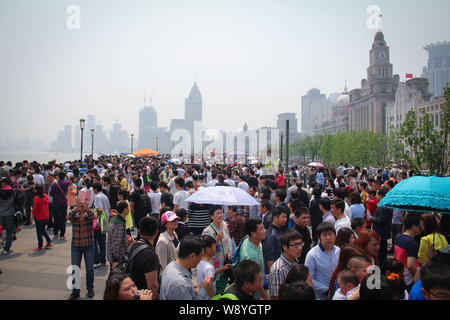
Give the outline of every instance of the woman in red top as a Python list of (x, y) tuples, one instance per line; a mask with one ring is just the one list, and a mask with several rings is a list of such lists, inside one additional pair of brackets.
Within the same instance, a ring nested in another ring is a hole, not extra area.
[(365, 216), (366, 222), (366, 226), (369, 230), (370, 229), (372, 224), (370, 221), (370, 216), (371, 218), (374, 214), (377, 208), (378, 200), (376, 197), (376, 195), (377, 191), (373, 190), (369, 190), (368, 195), (369, 199)]
[(285, 177), (284, 177), (282, 169), (279, 169), (278, 174), (277, 180), (277, 184), (279, 188), (283, 188), (285, 185)]
[(42, 245), (43, 247), (43, 241), (42, 237), (45, 237), (47, 244), (44, 249), (47, 249), (53, 246), (52, 242), (45, 229), (48, 222), (49, 216), (49, 200), (48, 195), (44, 194), (42, 185), (36, 185), (35, 189), (36, 191), (36, 195), (33, 201), (33, 208), (32, 213), (34, 217), (36, 227), (38, 243), (38, 247), (33, 250), (38, 251), (43, 250)]

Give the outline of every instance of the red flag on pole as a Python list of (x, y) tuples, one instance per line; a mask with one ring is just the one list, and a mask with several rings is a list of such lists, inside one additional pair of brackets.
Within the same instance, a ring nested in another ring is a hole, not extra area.
[(406, 76), (407, 79), (412, 79), (413, 78), (413, 74), (411, 74), (407, 73)]
[(319, 118), (315, 118), (316, 121), (320, 119)]

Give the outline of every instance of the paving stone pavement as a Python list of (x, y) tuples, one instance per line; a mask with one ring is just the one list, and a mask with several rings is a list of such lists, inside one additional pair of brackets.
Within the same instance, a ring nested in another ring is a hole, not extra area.
[[(17, 240), (12, 243), (10, 255), (0, 255), (0, 267), (2, 271), (0, 275), (0, 300), (64, 300), (70, 295), (71, 291), (67, 286), (67, 282), (69, 278), (70, 274), (66, 273), (67, 268), (71, 266), (70, 255), (70, 251), (72, 232), (71, 224), (67, 223), (66, 240), (55, 240), (52, 248), (40, 252), (36, 252), (32, 249), (37, 247), (37, 241), (35, 225), (23, 226), (21, 231), (17, 233)], [(109, 271), (109, 264), (103, 267), (99, 267), (95, 269), (94, 288), (95, 293), (94, 300), (102, 300), (106, 282)], [(84, 260), (82, 260), (81, 267), (81, 285), (80, 300), (92, 300), (87, 297), (86, 282)], [(50, 229), (47, 234), (53, 239), (53, 233)]]

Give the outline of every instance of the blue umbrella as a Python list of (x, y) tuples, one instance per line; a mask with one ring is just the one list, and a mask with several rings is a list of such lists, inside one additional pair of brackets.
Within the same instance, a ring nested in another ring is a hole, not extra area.
[(380, 202), (378, 206), (412, 211), (425, 212), (433, 212), (450, 213), (450, 177), (443, 177), (431, 176), (427, 177), (421, 176), (413, 176), (397, 184)]

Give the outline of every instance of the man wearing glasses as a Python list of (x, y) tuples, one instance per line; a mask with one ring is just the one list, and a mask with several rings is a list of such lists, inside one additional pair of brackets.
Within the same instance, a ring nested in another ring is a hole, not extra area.
[(275, 261), (270, 270), (269, 279), (269, 294), (272, 300), (278, 300), (278, 293), (280, 285), (284, 282), (288, 274), (294, 263), (298, 263), (298, 259), (299, 259), (302, 253), (303, 244), (302, 237), (298, 231), (291, 229), (281, 235), (279, 239), (283, 252), (279, 259)]

